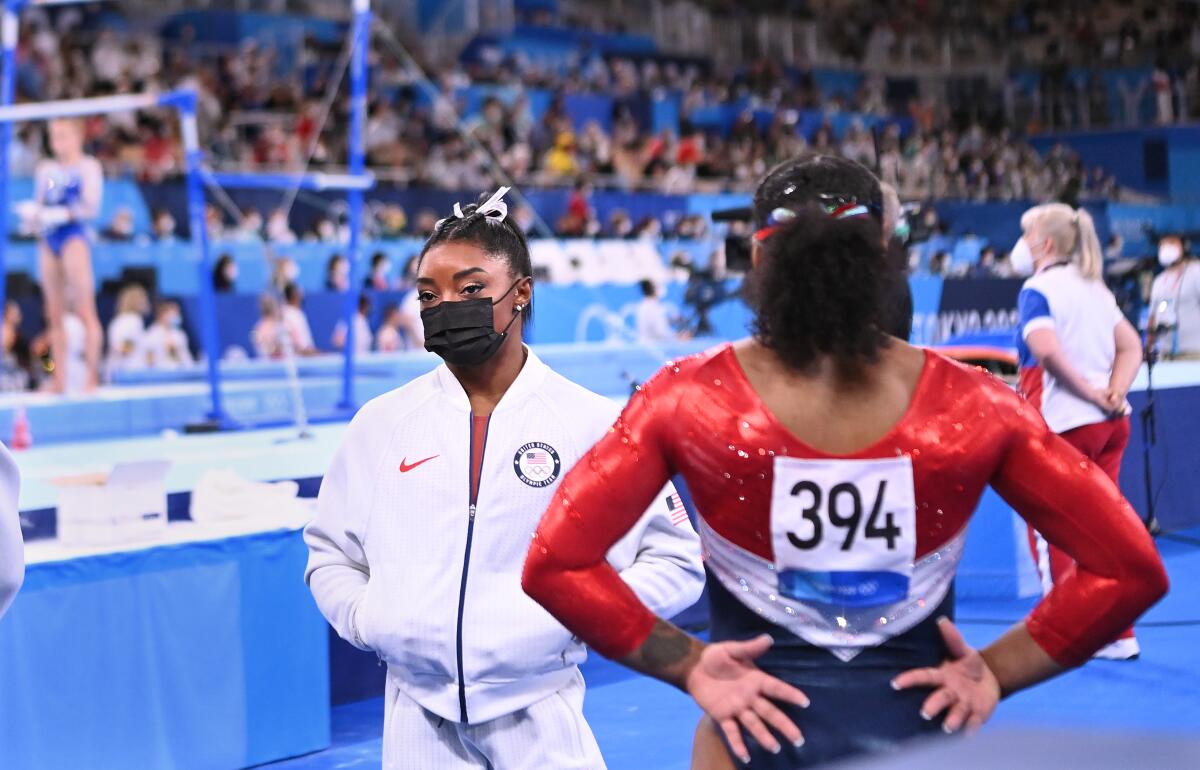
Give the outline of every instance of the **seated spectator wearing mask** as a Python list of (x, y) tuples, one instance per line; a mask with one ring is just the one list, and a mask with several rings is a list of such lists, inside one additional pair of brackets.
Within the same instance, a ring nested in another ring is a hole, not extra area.
[(152, 233), (154, 240), (161, 242), (168, 241), (174, 241), (176, 238), (176, 221), (167, 209), (160, 209), (155, 212), (152, 228)]
[(307, 317), (303, 309), (304, 292), (296, 283), (290, 283), (285, 288), (284, 293), (285, 303), (282, 309), (281, 319), (287, 331), (295, 345), (295, 352), (299, 355), (314, 355), (318, 353)]
[[(355, 327), (354, 349), (358, 353), (370, 352), (372, 348), (373, 337), (368, 318), (371, 310), (370, 298), (365, 294), (360, 294), (357, 312), (354, 319)], [(339, 319), (332, 334), (331, 342), (334, 350), (344, 350), (346, 341), (346, 323)]]
[(256, 355), (260, 358), (269, 359), (275, 359), (282, 358), (284, 354), (284, 328), (280, 315), (278, 302), (271, 295), (264, 295), (259, 299), (260, 318), (251, 331), (251, 343)]
[(374, 253), (371, 259), (371, 268), (370, 273), (364, 281), (363, 288), (371, 290), (385, 291), (391, 288), (390, 275), (392, 265), (385, 252), (379, 251)]
[(400, 330), (401, 322), (401, 312), (399, 306), (391, 303), (385, 310), (384, 317), (376, 337), (376, 350), (380, 352), (397, 352), (405, 349), (405, 342)]
[(1167, 235), (1160, 240), (1158, 258), (1164, 269), (1152, 283), (1149, 327), (1160, 354), (1168, 358), (1200, 359), (1200, 262), (1189, 254), (1183, 239), (1176, 235)]
[(192, 366), (195, 362), (189, 347), (188, 337), (182, 328), (182, 319), (179, 304), (173, 301), (162, 301), (157, 305), (154, 323), (147, 329), (141, 340), (139, 356), (149, 368), (166, 370)]
[(145, 331), (145, 316), (150, 312), (150, 303), (145, 288), (139, 284), (127, 284), (119, 293), (117, 303), (117, 313), (107, 327), (107, 340), (108, 348), (107, 367), (110, 372), (140, 368), (143, 362), (136, 355), (141, 343), (141, 339)]
[(325, 288), (330, 291), (343, 292), (349, 288), (349, 280), (350, 268), (348, 260), (343, 255), (335, 253), (331, 255), (327, 263), (326, 272)]
[(121, 207), (116, 213), (110, 224), (101, 232), (101, 236), (104, 240), (112, 242), (127, 242), (132, 241), (135, 235), (135, 229), (133, 213), (128, 207)]

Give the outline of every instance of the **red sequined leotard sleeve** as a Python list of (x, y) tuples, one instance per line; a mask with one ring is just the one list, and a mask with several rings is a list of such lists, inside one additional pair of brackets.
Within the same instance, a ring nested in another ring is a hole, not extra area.
[[(969, 519), (989, 483), (1031, 524), (1077, 561), (1077, 569), (1033, 610), (1025, 621), (1034, 640), (1061, 665), (1078, 665), (1130, 624), (1166, 591), (1166, 576), (1157, 552), (1133, 510), (1105, 474), (1048, 429), (1036, 411), (995, 378), (929, 353), (909, 410), (885, 437), (854, 455), (834, 457), (803, 444), (774, 419), (748, 383), (730, 345), (667, 366), (633, 396), (614, 428), (568, 473), (539, 527), (525, 564), (525, 590), (579, 637), (609, 658), (632, 653), (647, 637), (655, 619), (604, 559), (609, 548), (631, 527), (673, 473), (682, 473), (695, 499), (708, 570), (743, 603), (765, 618), (848, 660), (858, 650), (883, 643), (927, 617), (946, 596), (958, 564)], [(907, 590), (885, 604), (857, 607), (809, 601), (783, 594), (772, 534), (772, 490), (776, 469), (795, 461), (890, 461), (911, 459), (912, 560)]]

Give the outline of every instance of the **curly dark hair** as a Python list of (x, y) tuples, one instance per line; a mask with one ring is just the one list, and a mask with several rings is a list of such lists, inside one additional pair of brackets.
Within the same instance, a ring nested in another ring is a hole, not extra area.
[[(453, 242), (474, 245), (492, 257), (507, 262), (512, 275), (518, 278), (533, 277), (531, 257), (527, 239), (520, 227), (511, 217), (499, 218), (477, 213), (479, 207), (488, 201), (490, 194), (484, 193), (473, 203), (461, 207), (463, 219), (452, 215), (440, 221), (416, 258), (418, 268), (428, 251), (437, 246)], [(533, 314), (533, 298), (522, 312), (523, 325), (528, 330)]]
[(795, 209), (812, 204), (827, 206), (848, 202), (864, 205), (876, 222), (882, 222), (883, 197), (879, 181), (871, 171), (857, 162), (836, 156), (806, 154), (779, 163), (761, 180), (754, 194), (753, 213), (755, 225), (760, 228), (768, 224), (773, 210), (780, 208)]
[(799, 371), (809, 370), (823, 355), (833, 356), (843, 377), (856, 378), (865, 364), (875, 361), (889, 338), (881, 331), (892, 271), (888, 270), (879, 223), (866, 215), (837, 220), (819, 206), (804, 206), (796, 210), (796, 215), (764, 239), (760, 263), (747, 278), (746, 297), (755, 314), (751, 332), (759, 342), (776, 353), (787, 366)]

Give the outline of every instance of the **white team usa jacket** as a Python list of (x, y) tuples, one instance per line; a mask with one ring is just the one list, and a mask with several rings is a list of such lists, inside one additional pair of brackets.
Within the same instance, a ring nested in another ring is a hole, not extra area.
[[(520, 710), (566, 686), (587, 654), (580, 642), (521, 590), (520, 575), (532, 535), (565, 472), (610, 428), (620, 409), (612, 402), (564, 379), (530, 352), (522, 371), (489, 418), (476, 507), (470, 507), (471, 410), (466, 392), (445, 366), (365, 404), (350, 424), (319, 491), (317, 516), (304, 531), (310, 554), (305, 577), (321, 611), (343, 639), (382, 658), (395, 685), (430, 712), (452, 721), (479, 723)], [(667, 618), (691, 606), (701, 594), (704, 578), (698, 537), (681, 511), (674, 488), (668, 486), (635, 528), (609, 552), (609, 561), (651, 610)]]

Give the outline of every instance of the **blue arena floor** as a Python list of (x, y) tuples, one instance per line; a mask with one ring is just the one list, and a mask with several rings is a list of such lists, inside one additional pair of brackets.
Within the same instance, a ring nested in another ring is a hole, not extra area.
[[(1061, 733), (1063, 742), (1088, 740), (1087, 733), (1119, 733), (1137, 737), (1173, 736), (1200, 737), (1200, 590), (1200, 529), (1159, 539), (1159, 545), (1172, 580), (1171, 592), (1137, 627), (1143, 655), (1135, 662), (1094, 661), (1047, 684), (1019, 694), (1002, 704), (985, 732), (1031, 729)], [(676, 691), (595, 656), (583, 668), (589, 686), (585, 710), (611, 770), (688, 770), (692, 735), (700, 713), (689, 698)], [(333, 746), (326, 751), (270, 765), (283, 770), (350, 770), (380, 767), (381, 698), (336, 708), (333, 715)], [(960, 602), (957, 615), (970, 643), (981, 647), (1027, 611), (1032, 601), (974, 601)], [(1178, 767), (1200, 767), (1200, 749), (1196, 749), (1194, 764), (1182, 756)]]

